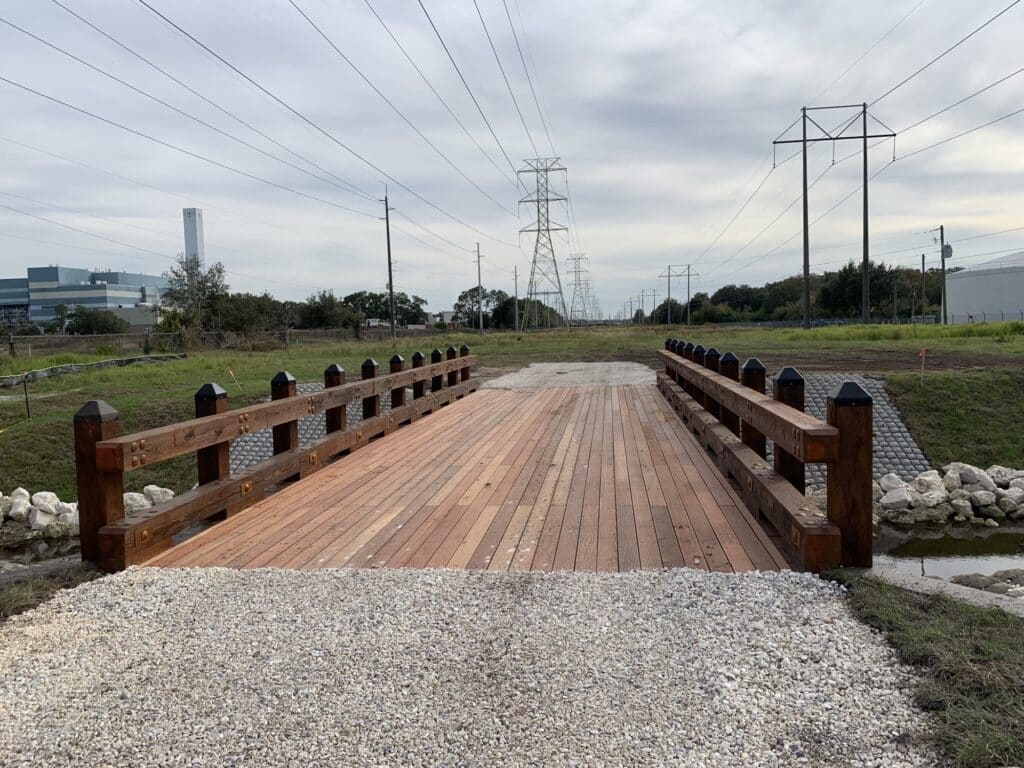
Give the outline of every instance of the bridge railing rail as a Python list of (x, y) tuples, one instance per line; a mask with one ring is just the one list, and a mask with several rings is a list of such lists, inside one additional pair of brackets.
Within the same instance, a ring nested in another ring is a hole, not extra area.
[[(471, 393), (478, 385), (470, 376), (471, 367), (480, 363), (465, 344), (461, 348), (433, 349), (429, 361), (421, 352), (414, 353), (410, 369), (399, 354), (390, 359), (388, 373), (381, 375), (377, 361), (368, 358), (361, 366), (361, 380), (346, 383), (345, 369), (335, 364), (324, 370), (324, 390), (298, 395), (295, 378), (284, 370), (271, 379), (271, 401), (228, 411), (228, 393), (215, 383), (204, 384), (194, 395), (196, 419), (122, 436), (119, 413), (102, 400), (87, 401), (74, 417), (75, 457), (83, 560), (91, 561), (110, 572), (143, 562), (171, 546), (173, 535), (201, 520), (226, 518), (256, 503), (285, 482), (299, 479), (319, 470), (336, 457), (362, 447), (372, 439), (392, 431)], [(124, 505), (125, 475), (157, 463), (192, 453), (196, 454), (198, 485), (192, 490), (127, 516)], [(230, 441), (266, 429), (272, 429), (273, 456), (234, 474), (230, 472)], [(326, 435), (300, 447), (298, 419), (324, 412)], [(362, 404), (362, 420), (349, 427), (346, 407), (359, 400)], [(381, 397), (390, 397), (390, 410), (382, 414)], [(406, 401), (408, 387), (413, 397)]]
[[(666, 369), (658, 374), (658, 388), (727, 475), (735, 480), (749, 509), (770, 522), (780, 536), (782, 548), (799, 567), (816, 572), (839, 566), (870, 566), (872, 561), (872, 398), (854, 381), (846, 381), (828, 394), (825, 422), (804, 411), (805, 381), (796, 369), (786, 366), (772, 378), (772, 395), (765, 393), (766, 370), (755, 357), (741, 364), (734, 354), (675, 339), (666, 339), (665, 348), (657, 352)], [(827, 504), (824, 512), (805, 496), (807, 463), (825, 463)], [(773, 461), (767, 461), (767, 440), (773, 443)]]

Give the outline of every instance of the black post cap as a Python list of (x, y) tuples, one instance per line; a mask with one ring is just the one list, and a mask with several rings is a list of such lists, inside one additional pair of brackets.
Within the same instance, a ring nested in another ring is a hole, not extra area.
[(396, 353), (392, 357), (390, 360), (390, 364), (399, 364), (404, 363), (404, 359), (401, 355)]
[(418, 350), (412, 355), (412, 359), (413, 363), (421, 363), (425, 358), (424, 354)]
[(666, 338), (664, 344), (665, 342), (665, 349), (671, 349), (671, 347), (673, 340), (670, 338)]
[(691, 352), (695, 349), (695, 345), (691, 342), (685, 343), (684, 350), (687, 351)]
[(271, 383), (275, 385), (286, 384), (292, 383), (296, 381), (295, 377), (286, 371), (280, 371), (272, 378)]
[(372, 358), (367, 358), (362, 364), (361, 369), (365, 371), (366, 370), (375, 369), (380, 368), (376, 360)]
[(743, 371), (756, 372), (765, 372), (765, 366), (756, 358), (748, 358), (741, 367)]
[(73, 422), (104, 422), (116, 420), (118, 417), (118, 412), (103, 400), (89, 400), (74, 414)]
[(694, 355), (695, 354), (702, 354), (706, 353), (706, 351), (702, 344), (701, 346), (699, 344), (693, 348)]
[(214, 400), (227, 398), (227, 392), (217, 384), (211, 382), (203, 385), (197, 390), (194, 396), (196, 400)]
[(345, 370), (336, 363), (331, 363), (325, 370), (325, 374), (335, 375), (340, 374), (344, 374)]
[(468, 355), (470, 351), (470, 348), (468, 344), (462, 344), (460, 348), (460, 355), (464, 356)]
[(738, 359), (732, 352), (728, 351), (721, 355), (720, 363), (738, 363)]
[(827, 399), (832, 402), (837, 406), (869, 406), (873, 405), (873, 399), (859, 384), (853, 381), (845, 381), (830, 392)]
[(715, 359), (720, 358), (721, 354), (716, 348), (713, 347), (705, 351), (705, 359)]
[(431, 358), (432, 362), (440, 362), (443, 356), (442, 352), (439, 348), (435, 348), (431, 353)]
[(447, 350), (447, 354), (451, 355), (455, 355), (458, 351), (454, 345), (450, 346), (449, 346)]
[(803, 386), (805, 382), (804, 377), (794, 367), (788, 366), (782, 369), (775, 375), (774, 380), (776, 384), (782, 387), (792, 387)]

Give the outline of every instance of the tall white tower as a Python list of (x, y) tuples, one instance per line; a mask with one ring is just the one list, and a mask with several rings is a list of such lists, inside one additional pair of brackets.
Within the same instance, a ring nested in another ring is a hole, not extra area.
[(200, 261), (204, 260), (205, 253), (202, 209), (194, 208), (185, 208), (183, 212), (185, 248), (185, 257), (198, 257)]

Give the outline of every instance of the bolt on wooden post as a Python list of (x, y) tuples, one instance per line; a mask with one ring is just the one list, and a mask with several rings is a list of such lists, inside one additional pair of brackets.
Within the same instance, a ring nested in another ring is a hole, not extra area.
[[(363, 398), (362, 403), (362, 416), (363, 420), (374, 418), (380, 415), (381, 411), (380, 396), (377, 394), (372, 394)], [(376, 378), (379, 373), (379, 364), (372, 358), (367, 358), (363, 363), (361, 367), (361, 375), (363, 380), (368, 380)]]
[[(325, 431), (329, 434), (334, 432), (343, 431), (347, 428), (347, 407), (343, 405), (325, 409)], [(346, 371), (337, 364), (331, 364), (324, 370), (324, 390), (344, 385), (346, 381)]]
[(829, 394), (826, 401), (827, 423), (839, 430), (839, 460), (827, 467), (827, 518), (840, 529), (841, 563), (844, 567), (871, 567), (873, 547), (872, 514), (873, 418), (873, 399), (858, 383), (848, 381), (840, 385)]
[[(452, 370), (448, 372), (447, 379), (447, 386), (451, 387), (455, 386), (458, 382), (459, 373), (458, 370)], [(453, 346), (451, 346), (447, 349), (446, 354), (447, 360), (452, 361), (458, 357), (458, 350)]]
[[(731, 352), (726, 351), (719, 360), (718, 370), (721, 375), (733, 381), (739, 381), (739, 362), (737, 357)], [(740, 436), (740, 424), (738, 415), (721, 404), (721, 411), (720, 420), (722, 424), (734, 434)]]
[[(230, 477), (229, 453), (230, 443), (226, 441), (196, 451), (198, 486)], [(228, 409), (228, 393), (216, 383), (211, 382), (203, 385), (194, 395), (195, 414), (197, 418), (225, 413)], [(226, 517), (230, 510), (225, 509), (215, 513), (212, 517), (216, 519)]]
[[(419, 380), (413, 383), (413, 399), (417, 400), (425, 396), (425, 380)], [(419, 368), (424, 366), (425, 357), (422, 352), (418, 351), (412, 355), (412, 368)]]
[[(431, 391), (436, 392), (442, 390), (444, 378), (443, 375), (434, 375), (431, 380)], [(443, 354), (439, 348), (435, 348), (431, 353), (431, 364), (434, 365), (442, 362), (443, 358)]]
[[(765, 394), (766, 370), (762, 363), (756, 358), (750, 358), (741, 366), (740, 378), (741, 384), (761, 394)], [(753, 427), (750, 423), (742, 419), (741, 413), (741, 441), (763, 458), (767, 457), (767, 445), (765, 435)]]
[[(298, 449), (298, 421), (294, 420), (277, 425), (272, 428), (273, 454), (276, 455)], [(297, 391), (296, 380), (288, 371), (281, 371), (271, 379), (271, 400), (278, 400), (295, 396)], [(291, 475), (287, 480), (299, 480), (299, 475)]]
[[(405, 402), (405, 386), (400, 386), (391, 390), (390, 397), (391, 407), (393, 410), (404, 406)], [(389, 360), (389, 373), (399, 373), (403, 370), (404, 364), (404, 359), (397, 353)]]
[(124, 553), (104, 553), (97, 533), (103, 527), (124, 518), (123, 493), (123, 471), (107, 472), (98, 470), (96, 458), (96, 443), (120, 436), (121, 432), (118, 412), (102, 400), (93, 400), (85, 403), (76, 413), (73, 418), (76, 477), (78, 496), (82, 560), (103, 565), (105, 570), (117, 570), (124, 567)]
[[(777, 373), (773, 380), (773, 399), (802, 412), (805, 410), (805, 380), (795, 368), (787, 366)], [(806, 477), (806, 472), (804, 463), (784, 450), (776, 443), (774, 447), (774, 454), (773, 459), (776, 472), (790, 482), (801, 493), (805, 493)]]
[[(709, 370), (717, 373), (719, 369), (719, 361), (721, 356), (719, 352), (716, 348), (712, 347), (705, 352), (704, 361), (704, 366)], [(706, 407), (709, 412), (714, 418), (719, 419), (721, 414), (718, 401), (710, 395), (706, 393), (705, 397)]]

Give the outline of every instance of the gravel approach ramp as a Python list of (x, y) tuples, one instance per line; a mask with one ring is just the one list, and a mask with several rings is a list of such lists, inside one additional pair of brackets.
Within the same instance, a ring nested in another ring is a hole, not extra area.
[(589, 573), (501, 574), (447, 570), (311, 570), (135, 569), (62, 593), (49, 604), (0, 626), (0, 765), (263, 766), (930, 766), (936, 763), (921, 741), (924, 722), (910, 702), (910, 677), (878, 635), (852, 618), (837, 586), (791, 572), (727, 575), (684, 569), (609, 575)]

